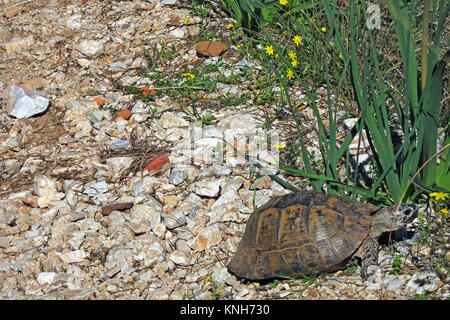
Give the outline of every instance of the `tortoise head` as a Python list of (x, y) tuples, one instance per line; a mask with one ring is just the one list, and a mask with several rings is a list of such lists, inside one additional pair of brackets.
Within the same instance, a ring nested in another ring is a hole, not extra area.
[(417, 215), (418, 211), (418, 207), (411, 205), (404, 204), (400, 205), (396, 205), (383, 208), (374, 214), (371, 229), (371, 235), (378, 236), (386, 232), (396, 231), (407, 224), (413, 221)]

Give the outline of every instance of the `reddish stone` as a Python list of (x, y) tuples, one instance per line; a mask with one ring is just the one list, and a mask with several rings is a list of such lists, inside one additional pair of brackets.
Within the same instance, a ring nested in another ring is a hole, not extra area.
[(110, 205), (103, 207), (101, 212), (103, 216), (108, 216), (112, 211), (116, 210), (120, 211), (128, 209), (133, 207), (134, 204), (132, 203), (126, 202), (128, 203), (118, 203)]
[(131, 117), (132, 113), (130, 110), (126, 109), (124, 110), (123, 110), (116, 112), (116, 121), (121, 120), (127, 120)]
[(218, 56), (227, 50), (227, 47), (225, 43), (218, 41), (202, 41), (197, 43), (196, 42), (195, 47), (196, 51), (202, 55), (207, 56), (211, 56), (213, 57)]
[(90, 99), (90, 102), (96, 102), (98, 106), (101, 106), (99, 107), (103, 106), (104, 102), (105, 103), (104, 99), (97, 97), (95, 99), (94, 97), (91, 101)]
[(153, 171), (160, 170), (165, 164), (170, 163), (169, 157), (166, 155), (159, 155), (149, 163), (143, 168), (143, 171)]

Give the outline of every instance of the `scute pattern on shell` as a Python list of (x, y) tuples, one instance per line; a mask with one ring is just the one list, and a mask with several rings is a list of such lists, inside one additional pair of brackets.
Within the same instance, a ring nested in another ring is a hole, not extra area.
[(355, 253), (363, 241), (368, 236), (371, 223), (371, 214), (380, 209), (374, 206), (363, 204), (334, 195), (319, 194), (314, 192), (296, 192), (275, 198), (256, 210), (249, 218), (246, 229), (235, 256), (228, 265), (229, 270), (234, 274), (240, 277), (252, 280), (267, 279), (282, 275), (287, 276), (335, 271), (347, 263), (348, 259)]

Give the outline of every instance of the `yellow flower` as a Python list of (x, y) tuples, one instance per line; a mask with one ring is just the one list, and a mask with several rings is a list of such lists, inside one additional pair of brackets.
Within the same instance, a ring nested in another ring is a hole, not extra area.
[(338, 56), (342, 61), (343, 57), (342, 54), (339, 54)]
[(297, 58), (296, 53), (292, 51), (288, 51), (290, 52), (288, 54), (291, 59), (294, 60)]
[(434, 198), (436, 200), (447, 200), (445, 199), (449, 198), (449, 194), (448, 193), (438, 192), (433, 192), (429, 194), (429, 196)]
[(288, 3), (288, 1), (286, 0), (279, 0), (279, 3), (282, 5), (287, 5)]
[(277, 143), (279, 144), (275, 144), (271, 147), (273, 148), (280, 149), (284, 148), (284, 145), (281, 143)]
[(190, 73), (185, 73), (183, 74), (182, 75), (188, 79), (186, 80), (191, 80), (196, 76)]
[(209, 281), (213, 280), (212, 279), (211, 276), (206, 276), (206, 280)]
[(238, 43), (236, 46), (239, 50), (240, 46)]
[(234, 28), (233, 24), (229, 23), (227, 28), (229, 29), (233, 29)]
[(184, 20), (186, 23), (189, 22), (189, 18), (187, 17), (185, 17)]
[(295, 77), (292, 70), (289, 68), (287, 72), (287, 75), (288, 79), (292, 79), (295, 78)]
[(312, 22), (315, 22), (317, 20), (314, 18), (313, 17)]
[(326, 27), (322, 27), (321, 30), (322, 32), (326, 32), (327, 28), (326, 30)]
[(273, 46), (271, 45), (267, 45), (266, 48), (266, 53), (269, 55), (273, 55), (274, 53)]
[(279, 56), (278, 53), (276, 53), (275, 56), (276, 60)]
[(299, 62), (295, 59), (293, 59), (291, 63), (294, 68), (297, 67), (298, 63)]
[(448, 209), (446, 208), (444, 208), (440, 210), (443, 214), (447, 215), (448, 213)]
[(293, 39), (292, 39), (297, 46), (301, 44), (302, 44), (302, 38), (300, 36), (296, 35), (296, 37), (295, 35)]

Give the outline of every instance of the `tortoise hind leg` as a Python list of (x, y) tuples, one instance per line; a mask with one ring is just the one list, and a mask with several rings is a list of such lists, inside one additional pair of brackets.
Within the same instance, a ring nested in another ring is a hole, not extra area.
[(373, 276), (376, 272), (378, 263), (378, 259), (379, 247), (377, 239), (371, 238), (373, 237), (368, 237), (361, 245), (360, 252), (359, 256), (360, 256), (362, 260), (361, 265), (361, 275), (364, 280), (366, 280), (371, 276)]

